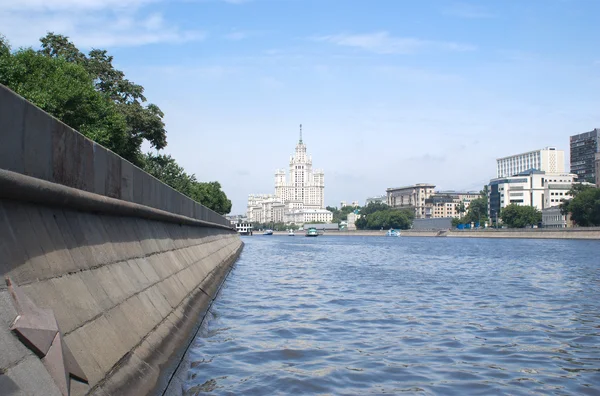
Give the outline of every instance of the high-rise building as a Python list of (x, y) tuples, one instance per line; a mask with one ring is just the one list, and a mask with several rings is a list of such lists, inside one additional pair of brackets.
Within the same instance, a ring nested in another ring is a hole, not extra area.
[(570, 172), (577, 175), (578, 181), (582, 182), (585, 181), (594, 183), (596, 178), (595, 161), (595, 156), (600, 150), (600, 129), (596, 127), (593, 131), (587, 132), (571, 136), (570, 139)]
[(249, 195), (248, 203), (247, 216), (250, 221), (263, 223), (274, 222), (280, 222), (300, 224), (308, 222), (328, 222), (332, 220), (333, 214), (325, 209), (324, 200), (324, 171), (312, 169), (312, 159), (308, 154), (302, 138), (302, 126), (300, 126), (300, 137), (294, 154), (289, 160), (289, 179), (284, 170), (277, 170), (275, 174), (275, 194)]
[(565, 171), (564, 160), (564, 151), (551, 147), (546, 148), (509, 156), (497, 159), (497, 178), (508, 177), (513, 176), (526, 171), (535, 170), (553, 173), (562, 173)]
[(307, 149), (302, 138), (302, 126), (300, 126), (300, 137), (295, 150), (295, 154), (290, 158), (289, 165), (289, 179), (286, 179), (286, 174), (284, 170), (277, 170), (275, 174), (275, 195), (284, 202), (293, 201), (302, 202), (302, 209), (324, 209), (324, 172), (321, 170), (312, 170), (312, 159), (307, 153)]

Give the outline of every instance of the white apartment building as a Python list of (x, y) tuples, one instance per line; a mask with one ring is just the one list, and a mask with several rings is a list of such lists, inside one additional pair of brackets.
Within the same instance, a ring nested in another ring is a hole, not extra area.
[(511, 177), (491, 179), (489, 187), (489, 214), (492, 221), (499, 217), (502, 209), (511, 204), (515, 204), (525, 206), (532, 206), (541, 211), (548, 208), (560, 205), (562, 201), (573, 198), (568, 194), (570, 189), (577, 176), (569, 173), (548, 173), (541, 171), (527, 171)]
[(429, 198), (434, 192), (435, 185), (425, 183), (415, 184), (415, 185), (393, 188), (389, 188), (386, 190), (387, 196), (387, 205), (391, 207), (405, 208), (413, 208), (415, 213), (415, 218), (425, 218), (425, 200)]
[(508, 177), (513, 176), (531, 170), (536, 170), (551, 173), (565, 173), (565, 167), (564, 150), (558, 150), (554, 147), (545, 147), (547, 148), (501, 158), (497, 159), (497, 178)]
[(263, 223), (280, 222), (301, 224), (311, 221), (332, 221), (333, 214), (325, 209), (324, 200), (324, 171), (312, 169), (312, 158), (307, 154), (307, 150), (302, 138), (302, 126), (300, 126), (300, 138), (295, 150), (295, 154), (289, 160), (289, 175), (283, 170), (277, 170), (275, 174), (275, 194), (250, 195), (248, 199), (247, 216), (250, 221)]

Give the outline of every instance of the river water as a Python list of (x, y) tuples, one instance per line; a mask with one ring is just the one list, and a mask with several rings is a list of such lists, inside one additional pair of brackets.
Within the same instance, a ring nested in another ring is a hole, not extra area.
[(324, 394), (347, 395), (414, 393), (424, 395), (529, 394), (600, 395), (600, 241), (423, 238), (256, 236), (244, 238), (245, 247), (186, 356), (191, 365), (185, 387), (187, 394), (271, 395), (276, 394)]

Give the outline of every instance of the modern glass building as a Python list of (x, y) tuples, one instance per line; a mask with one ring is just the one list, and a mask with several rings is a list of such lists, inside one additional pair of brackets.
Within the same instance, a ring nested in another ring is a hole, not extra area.
[(570, 136), (570, 172), (577, 175), (579, 181), (588, 181), (594, 183), (596, 174), (595, 167), (595, 155), (599, 152), (600, 144), (600, 129), (597, 128), (591, 131), (576, 135)]

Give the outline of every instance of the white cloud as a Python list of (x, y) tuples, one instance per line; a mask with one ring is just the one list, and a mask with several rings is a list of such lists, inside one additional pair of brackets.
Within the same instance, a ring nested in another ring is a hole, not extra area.
[(47, 12), (58, 11), (69, 11), (86, 10), (121, 9), (137, 7), (150, 3), (158, 0), (22, 0), (18, 1), (6, 0), (0, 0), (0, 10), (7, 11)]
[(486, 10), (482, 6), (473, 4), (463, 3), (457, 3), (442, 10), (444, 14), (457, 17), (469, 19), (483, 19), (494, 18), (494, 15)]
[(26, 46), (38, 46), (38, 39), (50, 31), (68, 36), (79, 47), (83, 49), (94, 47), (117, 47), (136, 46), (160, 43), (179, 43), (203, 40), (207, 34), (198, 30), (186, 30), (165, 21), (161, 13), (148, 11), (149, 5), (156, 1), (148, 0), (55, 0), (51, 1), (25, 0), (18, 2), (9, 2), (0, 0), (0, 27), (13, 47)]
[(473, 45), (459, 43), (418, 39), (409, 37), (395, 37), (384, 31), (365, 34), (344, 34), (330, 35), (314, 37), (313, 40), (335, 44), (341, 46), (354, 47), (380, 54), (409, 54), (424, 50), (459, 51), (471, 51), (477, 49)]

